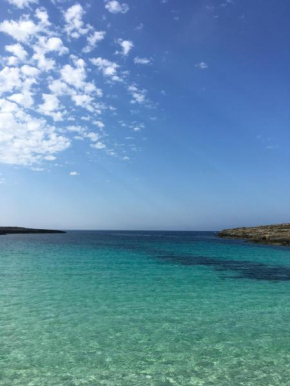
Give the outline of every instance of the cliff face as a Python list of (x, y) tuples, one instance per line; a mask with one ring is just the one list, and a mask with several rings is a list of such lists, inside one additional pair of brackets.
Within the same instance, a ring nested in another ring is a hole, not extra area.
[(247, 227), (230, 229), (226, 229), (222, 231), (217, 235), (220, 237), (227, 238), (244, 239), (251, 242), (264, 244), (286, 246), (290, 246), (290, 224), (288, 223), (286, 224), (281, 224), (265, 226), (251, 227)]
[(11, 234), (36, 234), (55, 233), (66, 233), (63, 231), (55, 230), (35, 229), (19, 227), (0, 227), (0, 235)]

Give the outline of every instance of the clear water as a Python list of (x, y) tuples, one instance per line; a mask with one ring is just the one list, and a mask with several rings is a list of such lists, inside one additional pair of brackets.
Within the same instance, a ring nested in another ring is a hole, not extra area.
[(253, 245), (242, 242), (219, 240), (211, 233), (184, 232), (70, 232), (63, 235), (12, 235), (0, 237), (0, 385), (36, 385), (96, 385), (129, 386), (213, 385), (217, 386), (260, 385), (290, 385), (290, 249)]

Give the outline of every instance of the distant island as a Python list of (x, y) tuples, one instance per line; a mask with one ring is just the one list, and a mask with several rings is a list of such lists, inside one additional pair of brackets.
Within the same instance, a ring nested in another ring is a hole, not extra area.
[(244, 239), (250, 242), (258, 243), (263, 244), (283, 246), (290, 246), (290, 223), (280, 224), (264, 226), (250, 227), (246, 227), (230, 229), (226, 229), (220, 232), (218, 236), (223, 238), (240, 239)]
[(0, 235), (15, 234), (42, 234), (61, 233), (66, 233), (65, 231), (55, 230), (38, 229), (19, 227), (0, 227)]

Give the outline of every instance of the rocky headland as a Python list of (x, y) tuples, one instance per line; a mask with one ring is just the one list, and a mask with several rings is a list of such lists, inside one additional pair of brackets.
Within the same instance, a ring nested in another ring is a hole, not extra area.
[(56, 230), (36, 229), (31, 228), (15, 227), (0, 227), (0, 235), (15, 234), (41, 234), (60, 233), (67, 233), (64, 231)]
[(264, 226), (235, 228), (231, 229), (226, 229), (220, 232), (218, 236), (223, 238), (240, 239), (244, 239), (250, 242), (258, 243), (263, 244), (283, 246), (290, 246), (290, 223), (280, 224)]

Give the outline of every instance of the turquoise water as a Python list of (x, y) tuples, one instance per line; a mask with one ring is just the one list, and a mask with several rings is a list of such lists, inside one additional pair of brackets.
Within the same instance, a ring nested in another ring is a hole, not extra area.
[(72, 385), (153, 386), (214, 385), (221, 386), (256, 385), (290, 385), (290, 249), (253, 245), (247, 243), (217, 239), (212, 233), (179, 232), (70, 232), (62, 235), (12, 235), (0, 237), (0, 385), (11, 386)]

